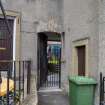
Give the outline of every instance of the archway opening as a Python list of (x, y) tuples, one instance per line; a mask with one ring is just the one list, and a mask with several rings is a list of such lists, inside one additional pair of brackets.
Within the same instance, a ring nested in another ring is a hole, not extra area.
[(61, 47), (62, 49), (61, 45), (62, 47), (61, 42), (61, 34), (56, 32), (42, 32), (38, 33), (38, 87), (39, 89), (52, 88), (60, 88), (61, 86)]

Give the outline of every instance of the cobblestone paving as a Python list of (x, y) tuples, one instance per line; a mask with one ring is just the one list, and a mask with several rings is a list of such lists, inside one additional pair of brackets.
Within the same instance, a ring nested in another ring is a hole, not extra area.
[(38, 96), (39, 101), (38, 99), (38, 105), (69, 105), (69, 101), (68, 96), (65, 95), (61, 92), (49, 92), (51, 93), (48, 92), (46, 93), (38, 93), (39, 97)]

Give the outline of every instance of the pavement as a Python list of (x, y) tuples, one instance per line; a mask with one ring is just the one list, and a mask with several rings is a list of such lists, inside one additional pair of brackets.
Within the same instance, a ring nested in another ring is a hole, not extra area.
[[(27, 96), (27, 94), (24, 96), (26, 97), (23, 103), (21, 104), (24, 105), (37, 105), (38, 99), (37, 94), (36, 81), (36, 77), (34, 75), (31, 79), (31, 88), (30, 95)], [(25, 90), (26, 92), (24, 93), (27, 93), (26, 89), (27, 90), (26, 88)], [(27, 82), (26, 85), (25, 87), (27, 87)]]
[(23, 101), (22, 105), (37, 105), (36, 98), (36, 96), (35, 95), (31, 95), (29, 96), (28, 96), (24, 102)]
[(39, 101), (38, 99), (38, 105), (69, 105), (69, 99), (67, 95), (66, 95), (62, 92), (40, 92), (38, 93), (38, 97)]

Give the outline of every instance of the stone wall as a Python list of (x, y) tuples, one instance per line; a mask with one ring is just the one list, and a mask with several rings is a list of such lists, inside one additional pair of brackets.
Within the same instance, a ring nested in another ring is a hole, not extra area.
[[(65, 38), (65, 43), (66, 49), (65, 53), (66, 57), (66, 69), (62, 72), (66, 72), (64, 77), (63, 78), (65, 82), (64, 87), (68, 88), (68, 85), (67, 78), (64, 78), (68, 76), (68, 72), (70, 76), (71, 75), (74, 75), (72, 71), (72, 54), (73, 56), (72, 50), (73, 46), (73, 42), (78, 40), (87, 39), (89, 40), (89, 54), (88, 58), (89, 66), (88, 75), (98, 81), (99, 78), (96, 77), (99, 77), (99, 66), (98, 68), (99, 60), (99, 4), (98, 0), (64, 0), (64, 20)], [(99, 94), (96, 92), (97, 95), (95, 96), (98, 96), (96, 100), (98, 100), (96, 103), (98, 103), (98, 102)], [(96, 105), (98, 104), (94, 104)]]
[(99, 68), (99, 72), (102, 72), (103, 76), (105, 76), (105, 0), (99, 0), (99, 66), (98, 64)]
[[(60, 32), (63, 25), (61, 24), (63, 23), (62, 16), (62, 0), (2, 0), (5, 8), (7, 10), (18, 12), (21, 14), (21, 46), (21, 59), (31, 59), (33, 61), (32, 66), (33, 64), (32, 68), (33, 70), (37, 70), (37, 33), (43, 31), (54, 31), (52, 30), (58, 31)], [(55, 29), (50, 30), (48, 27), (49, 24), (52, 19), (55, 25), (55, 26), (52, 27)]]
[[(62, 69), (61, 74), (62, 80), (62, 86), (66, 91), (67, 93), (68, 89), (68, 76), (70, 75), (74, 75), (72, 71), (72, 48), (73, 42), (79, 40), (84, 39), (88, 39), (89, 41), (89, 54), (88, 58), (89, 66), (88, 75), (98, 81), (99, 81), (99, 73), (100, 71), (104, 71), (104, 65), (105, 67), (104, 60), (105, 56), (104, 55), (105, 49), (104, 45), (105, 45), (104, 39), (105, 39), (104, 35), (105, 31), (105, 23), (104, 25), (105, 17), (105, 9), (105, 0), (3, 0), (4, 7), (8, 10), (19, 12), (21, 15), (21, 58), (24, 59), (32, 59), (33, 63), (33, 67), (32, 68), (33, 70), (37, 70), (37, 33), (41, 31), (48, 31), (65, 32), (65, 46), (64, 57), (65, 63), (62, 63)], [(96, 105), (98, 105), (97, 104), (99, 100), (99, 93), (97, 90), (96, 95)]]

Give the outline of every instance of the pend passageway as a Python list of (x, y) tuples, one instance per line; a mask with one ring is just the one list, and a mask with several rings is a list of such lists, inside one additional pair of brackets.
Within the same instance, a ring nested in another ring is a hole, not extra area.
[(39, 100), (38, 105), (69, 105), (69, 99), (67, 95), (66, 95), (62, 92), (39, 92), (38, 95), (39, 97), (38, 98)]

